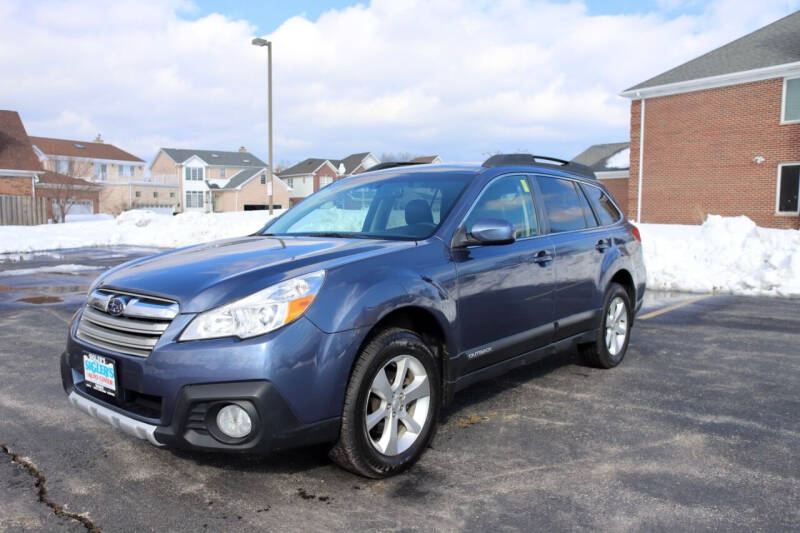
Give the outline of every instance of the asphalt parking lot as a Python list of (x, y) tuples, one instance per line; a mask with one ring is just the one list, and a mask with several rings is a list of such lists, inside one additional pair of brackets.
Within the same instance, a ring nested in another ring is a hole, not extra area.
[[(463, 391), (448, 411), (431, 448), (410, 472), (388, 480), (370, 481), (344, 472), (329, 462), (322, 447), (263, 457), (212, 455), (161, 450), (122, 434), (68, 406), (60, 384), (58, 361), (77, 296), (38, 304), (0, 297), (0, 529), (7, 531), (100, 531), (411, 530), (656, 530), (797, 531), (800, 514), (800, 302), (715, 295), (656, 315), (649, 312), (688, 301), (682, 295), (650, 303), (648, 318), (635, 324), (627, 359), (610, 372), (581, 366), (576, 354), (564, 354)], [(30, 285), (24, 291), (37, 295), (40, 290)]]

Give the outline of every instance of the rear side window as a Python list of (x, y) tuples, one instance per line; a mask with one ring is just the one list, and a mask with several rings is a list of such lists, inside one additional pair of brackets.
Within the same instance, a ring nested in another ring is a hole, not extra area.
[(601, 188), (584, 185), (582, 187), (588, 198), (602, 226), (609, 225), (614, 223), (620, 220), (621, 215), (608, 196)]
[[(585, 229), (588, 227), (583, 202), (586, 202), (580, 195), (572, 181), (557, 178), (543, 177), (537, 177), (550, 226), (551, 233), (555, 233)], [(592, 226), (594, 226), (594, 220), (592, 220)]]
[(467, 231), (471, 231), (473, 224), (480, 219), (502, 219), (512, 224), (516, 231), (516, 238), (530, 237), (538, 234), (538, 228), (533, 200), (526, 176), (512, 175), (499, 178), (486, 187), (475, 204), (466, 221)]

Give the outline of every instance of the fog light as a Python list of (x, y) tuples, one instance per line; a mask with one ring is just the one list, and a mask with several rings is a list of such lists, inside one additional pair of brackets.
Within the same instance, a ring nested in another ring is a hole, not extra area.
[(234, 404), (230, 404), (220, 409), (217, 415), (216, 420), (217, 425), (221, 432), (229, 437), (238, 439), (246, 436), (252, 431), (252, 421), (250, 415), (241, 407)]

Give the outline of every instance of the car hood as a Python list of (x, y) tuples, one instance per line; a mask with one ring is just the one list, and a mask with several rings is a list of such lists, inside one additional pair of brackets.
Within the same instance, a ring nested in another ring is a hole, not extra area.
[(147, 258), (138, 259), (110, 271), (100, 279), (97, 288), (125, 291), (168, 298), (179, 303), (181, 312), (200, 312), (243, 297), (285, 279), (324, 269), (329, 269), (360, 258), (384, 253), (402, 247), (414, 246), (415, 242), (330, 238), (300, 237), (283, 238), (262, 236), (251, 236), (214, 242), (171, 251)]

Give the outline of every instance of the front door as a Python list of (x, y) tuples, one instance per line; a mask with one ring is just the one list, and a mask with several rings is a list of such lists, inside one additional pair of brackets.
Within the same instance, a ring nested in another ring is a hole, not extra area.
[(475, 222), (481, 219), (504, 219), (516, 228), (516, 242), (504, 245), (471, 246), (453, 251), (458, 279), (458, 317), (463, 362), (459, 373), (466, 373), (545, 345), (551, 341), (553, 325), (552, 293), (554, 281), (552, 241), (548, 236), (540, 235), (539, 224), (531, 192), (531, 183), (525, 175), (506, 175), (495, 179), (486, 186), (464, 221), (468, 232)]

